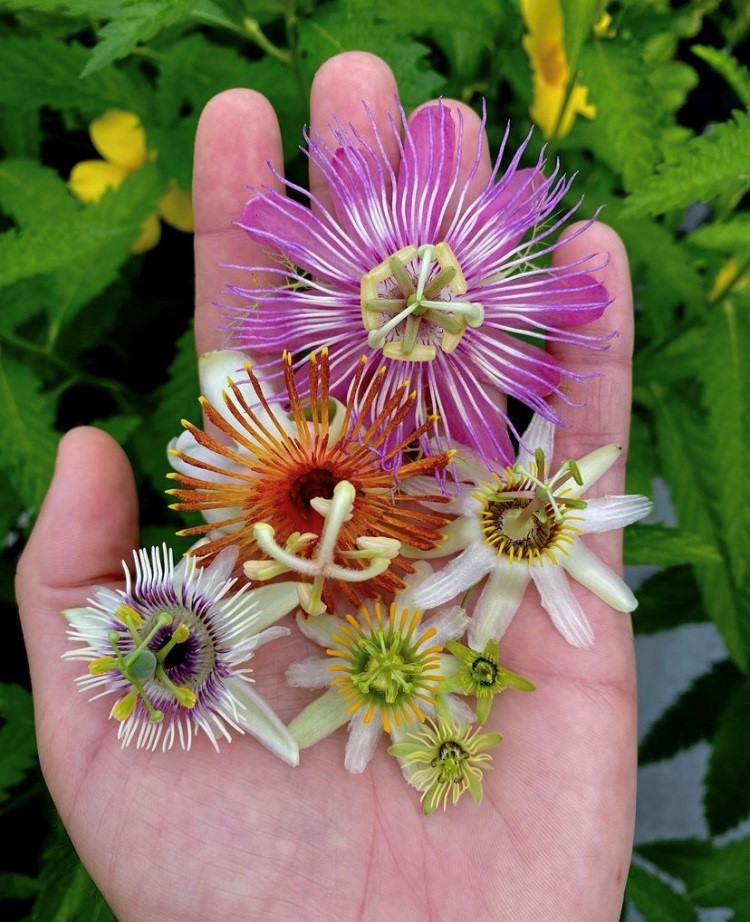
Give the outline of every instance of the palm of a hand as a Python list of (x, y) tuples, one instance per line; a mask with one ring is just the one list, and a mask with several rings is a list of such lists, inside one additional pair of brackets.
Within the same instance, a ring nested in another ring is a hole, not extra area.
[[(417, 792), (406, 785), (397, 762), (381, 746), (362, 777), (351, 776), (343, 767), (344, 730), (303, 752), (298, 769), (282, 764), (252, 739), (238, 737), (218, 753), (200, 736), (189, 753), (122, 750), (106, 716), (107, 700), (85, 707), (71, 684), (77, 668), (58, 659), (67, 646), (61, 609), (82, 604), (94, 585), (118, 581), (121, 562), (138, 543), (135, 491), (127, 462), (119, 448), (102, 433), (80, 429), (64, 439), (55, 479), (19, 570), (19, 598), (33, 679), (40, 755), (47, 782), (76, 848), (120, 920), (223, 919), (448, 919), (460, 914), (479, 919), (602, 920), (618, 918), (632, 840), (635, 764), (634, 671), (629, 621), (582, 590), (580, 594), (597, 636), (591, 653), (570, 648), (554, 630), (531, 590), (502, 643), (503, 664), (536, 682), (533, 696), (508, 691), (496, 699), (488, 728), (504, 734), (485, 782), (481, 809), (466, 796), (457, 808), (423, 817)], [(204, 113), (196, 149), (197, 299), (196, 334), (200, 351), (222, 345), (210, 299), (221, 286), (221, 265), (251, 261), (245, 241), (229, 227), (249, 181), (266, 181), (265, 160), (279, 161), (278, 140), (267, 103), (251, 92), (233, 91), (212, 102)], [(621, 330), (607, 357), (606, 376), (587, 383), (585, 410), (577, 411), (576, 429), (559, 435), (557, 457), (576, 457), (606, 441), (626, 444), (629, 408), (630, 303), (626, 261), (618, 240), (607, 228), (595, 227), (568, 245), (567, 259), (596, 250), (610, 253), (610, 264), (600, 273), (616, 299), (606, 323)], [(345, 55), (323, 68), (313, 91), (313, 120), (320, 124), (335, 109), (344, 121), (366, 95), (377, 117), (389, 109), (395, 88), (383, 63), (365, 55)], [(307, 640), (295, 634), (260, 651), (252, 662), (259, 689), (288, 722), (312, 696), (285, 686), (284, 666), (313, 653)], [(594, 549), (613, 567), (621, 555), (617, 535), (604, 535)], [(622, 463), (597, 484), (599, 494), (621, 492)], [(342, 68), (349, 86), (348, 99), (335, 99)], [(585, 355), (563, 358), (584, 373), (580, 363), (601, 361)], [(476, 127), (467, 114), (467, 138)]]

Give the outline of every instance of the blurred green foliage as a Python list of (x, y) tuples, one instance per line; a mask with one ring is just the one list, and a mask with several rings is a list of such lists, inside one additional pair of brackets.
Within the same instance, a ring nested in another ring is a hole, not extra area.
[[(144, 542), (166, 539), (179, 549), (178, 519), (165, 502), (165, 446), (183, 416), (196, 417), (197, 386), (190, 321), (193, 293), (191, 236), (165, 227), (156, 249), (134, 256), (130, 246), (172, 180), (189, 190), (193, 139), (202, 106), (218, 91), (244, 85), (267, 95), (280, 116), (288, 176), (304, 184), (306, 164), (298, 148), (313, 74), (324, 60), (346, 49), (368, 50), (382, 56), (395, 71), (406, 110), (441, 94), (487, 110), (489, 139), (495, 147), (510, 118), (512, 143), (528, 133), (533, 73), (521, 43), (524, 26), (516, 0), (434, 1), (410, 7), (383, 0), (0, 0), (0, 470), (5, 480), (0, 511), (2, 602), (12, 612), (11, 574), (49, 482), (59, 434), (79, 423), (99, 424), (122, 443), (134, 465), (143, 508)], [(620, 232), (629, 251), (637, 309), (633, 428), (628, 477), (631, 492), (651, 492), (657, 479), (667, 489), (676, 520), (633, 528), (626, 536), (626, 562), (661, 567), (640, 589), (634, 628), (649, 634), (712, 620), (726, 645), (726, 659), (697, 680), (659, 719), (642, 743), (642, 763), (664, 759), (703, 739), (713, 747), (705, 782), (705, 817), (711, 838), (740, 827), (750, 812), (750, 564), (747, 557), (750, 493), (743, 488), (748, 460), (750, 320), (750, 73), (744, 65), (750, 16), (744, 0), (630, 0), (587, 2), (562, 1), (570, 76), (586, 85), (598, 114), (547, 145), (548, 156), (579, 175), (570, 195), (584, 195), (583, 217), (604, 205), (603, 218)], [(47, 798), (36, 760), (28, 681), (20, 636), (0, 685), (0, 814), (8, 829), (28, 820), (37, 831), (35, 851), (19, 850), (0, 880), (0, 901), (23, 919), (103, 920), (112, 916), (74, 854)], [(723, 906), (747, 920), (750, 837), (662, 842), (638, 848), (626, 894), (646, 920), (696, 920), (698, 908)], [(88, 136), (89, 123), (114, 107), (138, 114), (155, 158), (94, 204), (84, 205), (71, 195), (66, 182), (74, 163), (98, 157)], [(543, 140), (538, 130), (525, 157), (534, 162)]]

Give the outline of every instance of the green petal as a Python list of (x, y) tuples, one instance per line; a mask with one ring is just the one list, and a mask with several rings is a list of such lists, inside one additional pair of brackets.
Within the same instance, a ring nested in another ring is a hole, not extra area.
[(347, 722), (352, 716), (341, 696), (335, 689), (330, 689), (314, 701), (295, 717), (288, 726), (289, 731), (297, 742), (301, 750), (307, 748), (318, 742), (332, 733)]

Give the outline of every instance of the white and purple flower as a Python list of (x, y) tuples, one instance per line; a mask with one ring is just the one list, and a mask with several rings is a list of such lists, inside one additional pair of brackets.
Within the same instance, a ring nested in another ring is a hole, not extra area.
[(126, 589), (97, 588), (88, 606), (62, 611), (69, 624), (68, 637), (86, 646), (65, 652), (63, 658), (88, 661), (88, 672), (76, 680), (82, 690), (96, 692), (94, 698), (115, 693), (118, 697), (110, 715), (119, 721), (118, 737), (124, 747), (134, 743), (137, 748), (170, 750), (176, 741), (186, 751), (201, 730), (218, 750), (218, 739), (231, 740), (230, 730), (251, 734), (276, 755), (291, 765), (299, 764), (298, 746), (283, 723), (252, 687), (251, 670), (242, 666), (262, 644), (289, 633), (288, 628), (270, 626), (297, 606), (296, 584), (278, 584), (250, 591), (247, 583), (233, 595), (228, 595), (237, 580), (230, 577), (238, 554), (234, 547), (221, 552), (209, 567), (201, 568), (195, 558), (183, 558), (175, 567), (172, 551), (165, 547), (134, 552), (135, 580), (124, 563)]
[[(353, 129), (335, 128), (338, 147), (332, 151), (318, 134), (308, 137), (307, 156), (324, 176), (334, 203), (330, 211), (313, 195), (286, 181), (287, 188), (306, 196), (315, 211), (268, 187), (256, 189), (239, 222), (253, 240), (267, 244), (280, 261), (276, 267), (247, 267), (254, 279), (270, 273), (274, 284), (232, 289), (248, 301), (248, 308), (228, 308), (228, 320), (238, 344), (270, 357), (258, 364), (272, 374), (282, 347), (299, 356), (325, 345), (329, 346), (333, 396), (343, 398), (363, 353), (374, 356), (367, 368), (372, 375), (384, 364), (387, 373), (379, 401), (368, 409), (373, 419), (406, 376), (416, 392), (415, 418), (402, 422), (414, 428), (436, 413), (442, 421), (438, 449), (460, 442), (478, 450), (484, 459), (512, 463), (512, 446), (505, 424), (504, 395), (517, 399), (556, 424), (560, 421), (546, 399), (553, 394), (565, 400), (564, 379), (577, 377), (542, 348), (546, 340), (603, 349), (603, 338), (571, 330), (599, 317), (610, 301), (605, 287), (589, 274), (595, 258), (551, 267), (541, 264), (556, 248), (555, 236), (575, 211), (560, 206), (573, 181), (554, 172), (545, 177), (542, 157), (533, 168), (518, 169), (526, 141), (499, 175), (508, 132), (486, 186), (477, 194), (470, 191), (481, 161), (481, 139), (468, 175), (463, 174), (456, 152), (463, 146), (463, 120), (441, 102), (421, 109), (407, 125), (390, 124), (401, 154), (397, 169), (390, 166), (373, 117), (374, 144), (368, 143)], [(295, 367), (303, 387), (306, 364), (301, 357)], [(435, 451), (435, 439), (421, 438), (423, 451)]]

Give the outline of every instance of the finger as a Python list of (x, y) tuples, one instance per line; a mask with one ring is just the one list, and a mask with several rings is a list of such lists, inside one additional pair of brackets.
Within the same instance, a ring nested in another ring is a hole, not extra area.
[(607, 342), (604, 351), (588, 349), (579, 345), (550, 343), (549, 351), (566, 370), (585, 378), (571, 381), (566, 389), (568, 397), (574, 406), (568, 406), (558, 399), (552, 404), (569, 428), (558, 427), (556, 438), (556, 459), (576, 458), (596, 448), (614, 442), (624, 447), (616, 464), (592, 487), (592, 495), (622, 493), (631, 411), (631, 370), (633, 347), (633, 303), (627, 255), (623, 244), (616, 232), (606, 225), (597, 222), (589, 226), (577, 223), (567, 230), (564, 243), (555, 253), (554, 264), (558, 266), (590, 258), (590, 264), (602, 266), (590, 272), (596, 279), (605, 285), (612, 301), (600, 318), (580, 328), (580, 332), (603, 338), (615, 331), (616, 335)]
[[(345, 52), (326, 61), (316, 73), (311, 90), (311, 126), (314, 140), (317, 135), (326, 145), (330, 158), (340, 145), (335, 135), (338, 127), (350, 134), (354, 130), (364, 142), (379, 151), (378, 137), (387, 160), (394, 168), (398, 161), (398, 142), (389, 127), (389, 117), (398, 125), (400, 118), (395, 77), (386, 63), (380, 58), (366, 52)], [(328, 183), (319, 167), (311, 160), (309, 172), (310, 191), (322, 207), (332, 211), (333, 202)]]
[(247, 234), (234, 223), (241, 217), (244, 205), (252, 195), (251, 187), (268, 185), (282, 192), (281, 183), (274, 178), (268, 162), (280, 173), (283, 169), (283, 157), (278, 122), (270, 103), (261, 95), (251, 90), (233, 89), (215, 96), (203, 109), (196, 134), (193, 185), (195, 224), (196, 313), (195, 318), (196, 347), (199, 353), (231, 346), (231, 339), (223, 312), (216, 302), (229, 303), (229, 297), (225, 292), (227, 285), (251, 286), (247, 273), (227, 266), (257, 266), (267, 264), (269, 258), (264, 245), (251, 241)]
[(41, 727), (53, 728), (68, 701), (71, 716), (76, 710), (78, 694), (73, 684), (76, 668), (62, 662), (59, 655), (67, 649), (66, 624), (61, 612), (64, 608), (85, 606), (93, 586), (121, 582), (123, 577), (122, 561), (129, 558), (138, 541), (138, 515), (135, 483), (128, 460), (119, 445), (108, 434), (92, 428), (83, 427), (70, 431), (60, 442), (54, 475), (37, 522), (19, 563), (16, 584), (20, 615), (29, 661), (40, 739), (44, 736)]

